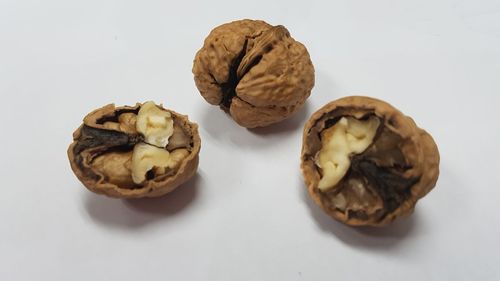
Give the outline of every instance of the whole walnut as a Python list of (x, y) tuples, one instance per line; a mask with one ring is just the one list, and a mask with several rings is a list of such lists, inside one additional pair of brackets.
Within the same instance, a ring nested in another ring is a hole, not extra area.
[(427, 194), (436, 184), (439, 173), (439, 151), (432, 137), (424, 130), (418, 127), (414, 121), (386, 102), (368, 97), (352, 96), (333, 101), (314, 113), (305, 126), (304, 130), (301, 160), (301, 167), (310, 196), (328, 215), (349, 225), (362, 225), (383, 226), (402, 216), (406, 216), (412, 213), (418, 200)]
[(195, 83), (201, 94), (209, 104), (218, 105), (223, 110), (229, 113), (239, 125), (249, 128), (266, 126), (286, 119), (302, 108), (314, 85), (314, 69), (307, 50), (301, 43), (293, 39), (286, 28), (280, 25), (272, 26), (263, 21), (245, 19), (224, 24), (213, 29), (205, 40), (202, 48), (198, 51), (194, 60), (193, 71)]
[(157, 197), (170, 192), (191, 178), (196, 172), (198, 166), (201, 143), (197, 125), (189, 121), (187, 117), (157, 105), (151, 102), (131, 106), (115, 107), (112, 103), (90, 113), (84, 118), (83, 123), (73, 134), (73, 142), (68, 149), (68, 154), (72, 170), (80, 181), (90, 190), (96, 193), (118, 198)]

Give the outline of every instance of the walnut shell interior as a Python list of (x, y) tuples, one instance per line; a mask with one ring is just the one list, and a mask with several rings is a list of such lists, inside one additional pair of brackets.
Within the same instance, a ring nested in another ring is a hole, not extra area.
[[(351, 225), (368, 225), (379, 226), (388, 224), (398, 217), (411, 214), (418, 199), (424, 196), (435, 186), (439, 172), (439, 154), (436, 144), (428, 133), (417, 127), (413, 120), (385, 102), (372, 98), (355, 96), (340, 99), (328, 104), (313, 114), (304, 129), (301, 166), (309, 194), (322, 209), (334, 218)], [(324, 174), (318, 162), (318, 156), (322, 148), (322, 133), (338, 123), (344, 117), (354, 118), (358, 120), (378, 119), (379, 123), (376, 133), (368, 147), (361, 152), (349, 154), (349, 168), (340, 181), (330, 188), (319, 188), (319, 184)]]
[(195, 83), (201, 94), (209, 104), (217, 105), (222, 109), (230, 114), (239, 125), (250, 128), (266, 126), (289, 117), (301, 108), (309, 96), (314, 83), (314, 69), (307, 50), (303, 45), (292, 38), (286, 28), (280, 25), (272, 26), (263, 21), (253, 20), (240, 20), (221, 25), (212, 30), (205, 40), (202, 48), (198, 51), (194, 60), (193, 69)]
[[(91, 191), (113, 197), (124, 198), (155, 197), (168, 193), (189, 179), (196, 173), (201, 142), (196, 124), (189, 121), (187, 117), (151, 103), (138, 104), (132, 106), (116, 107), (112, 104), (103, 107), (92, 112), (85, 117), (83, 123), (73, 134), (73, 142), (68, 149), (68, 155), (72, 169), (80, 181)], [(141, 109), (147, 106), (168, 117), (171, 123), (168, 134), (158, 133), (162, 126), (158, 120), (158, 115), (147, 118), (151, 124), (150, 133), (145, 133), (144, 124), (138, 124), (137, 119), (141, 120)], [(164, 148), (160, 146), (166, 144)]]

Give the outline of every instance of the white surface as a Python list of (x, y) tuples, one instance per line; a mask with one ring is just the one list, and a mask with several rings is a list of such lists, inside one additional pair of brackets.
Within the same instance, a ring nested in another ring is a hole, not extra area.
[[(0, 198), (0, 280), (393, 280), (498, 280), (500, 274), (498, 244), (500, 235), (498, 169), (500, 134), (498, 111), (500, 104), (500, 1), (283, 1), (221, 2), (157, 1), (32, 1), (0, 0), (0, 80), (2, 133), (0, 151), (2, 190)], [(441, 175), (436, 188), (419, 203), (413, 216), (384, 229), (370, 230), (349, 228), (329, 219), (306, 196), (299, 169), (302, 126), (310, 114), (328, 101), (350, 94), (364, 94), (384, 99), (414, 118), (420, 126), (431, 132), (439, 146), (442, 158)], [(154, 99), (200, 123), (203, 144), (198, 176), (187, 185), (167, 197), (153, 200), (125, 201), (110, 199), (90, 193), (76, 179), (69, 167), (66, 152), (73, 131), (86, 113), (107, 103), (127, 104)], [(316, 85), (305, 109), (292, 119), (269, 128), (250, 131), (239, 127), (215, 107), (209, 106), (196, 91), (191, 72), (193, 57), (211, 28), (228, 21), (245, 17), (266, 19), (269, 23), (286, 25), (294, 38), (306, 44), (316, 68)]]

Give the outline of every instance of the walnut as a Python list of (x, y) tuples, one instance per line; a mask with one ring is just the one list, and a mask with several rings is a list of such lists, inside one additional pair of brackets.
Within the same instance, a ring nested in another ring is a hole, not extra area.
[(189, 179), (196, 173), (201, 142), (198, 132), (198, 126), (190, 121), (183, 115), (156, 105), (152, 101), (133, 106), (115, 107), (112, 103), (92, 112), (85, 117), (81, 126), (73, 134), (73, 142), (68, 149), (68, 154), (72, 170), (80, 181), (91, 191), (112, 197), (123, 198), (157, 197), (170, 192)]
[(394, 221), (397, 217), (411, 215), (418, 199), (426, 195), (436, 184), (439, 173), (439, 154), (437, 146), (431, 136), (415, 124), (413, 120), (383, 101), (367, 97), (354, 96), (344, 98), (331, 102), (313, 114), (304, 127), (301, 161), (301, 168), (310, 196), (324, 211), (337, 220), (350, 225), (363, 225), (382, 226)]
[(212, 30), (205, 40), (202, 48), (198, 51), (194, 60), (193, 71), (195, 83), (201, 94), (209, 104), (218, 105), (223, 110), (229, 113), (239, 125), (249, 128), (266, 126), (288, 118), (301, 108), (309, 96), (314, 83), (314, 69), (307, 50), (301, 43), (294, 40), (284, 26), (272, 26), (263, 21), (253, 20), (240, 20), (221, 25)]

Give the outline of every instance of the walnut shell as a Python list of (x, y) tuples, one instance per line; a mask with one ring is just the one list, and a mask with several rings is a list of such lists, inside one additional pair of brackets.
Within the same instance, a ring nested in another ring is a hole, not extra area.
[[(436, 184), (439, 173), (439, 154), (437, 146), (431, 136), (425, 131), (417, 126), (414, 121), (384, 101), (366, 97), (352, 96), (339, 99), (329, 103), (313, 114), (306, 124), (303, 133), (303, 143), (301, 157), (301, 168), (309, 194), (317, 205), (332, 217), (348, 225), (361, 225), (382, 226), (394, 221), (397, 217), (409, 215), (413, 212), (416, 202), (430, 191)], [(349, 170), (337, 184), (330, 189), (325, 191), (319, 189), (318, 184), (323, 175), (323, 171), (318, 165), (318, 155), (322, 147), (321, 132), (333, 126), (343, 117), (353, 117), (360, 121), (374, 116), (378, 117), (380, 121), (376, 134), (371, 143), (364, 151), (356, 155), (350, 155), (350, 163)]]
[(240, 20), (221, 25), (212, 30), (205, 40), (202, 48), (197, 52), (192, 69), (196, 85), (204, 99), (212, 105), (219, 105), (221, 109), (229, 113), (239, 125), (249, 128), (266, 126), (288, 118), (302, 107), (309, 95), (314, 84), (314, 69), (307, 50), (303, 45), (292, 38), (286, 28), (280, 25), (272, 26), (263, 21), (253, 20)]
[(170, 151), (177, 149), (188, 150), (187, 155), (173, 168), (164, 169), (162, 173), (150, 170), (145, 181), (138, 184), (133, 181), (131, 173), (132, 152), (137, 144), (144, 144), (144, 136), (136, 130), (135, 119), (140, 109), (143, 104), (138, 103), (134, 106), (117, 107), (113, 104), (109, 104), (90, 113), (84, 118), (83, 123), (73, 134), (73, 142), (69, 147), (67, 152), (72, 170), (83, 185), (93, 192), (117, 198), (127, 198), (158, 197), (170, 192), (190, 179), (196, 172), (198, 166), (201, 143), (197, 124), (189, 121), (188, 117), (162, 107), (157, 107), (163, 111), (169, 112), (173, 122), (173, 133), (169, 138), (169, 144), (163, 149)]

